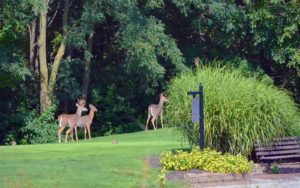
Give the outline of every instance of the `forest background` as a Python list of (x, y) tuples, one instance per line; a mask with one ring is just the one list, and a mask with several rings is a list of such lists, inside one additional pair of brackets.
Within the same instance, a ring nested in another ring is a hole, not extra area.
[(195, 67), (194, 58), (199, 57), (202, 65), (219, 64), (234, 67), (241, 70), (246, 75), (290, 91), (296, 103), (300, 103), (300, 3), (296, 0), (251, 1), (247, 0), (0, 0), (0, 144), (9, 144), (13, 139), (22, 144), (54, 142), (57, 134), (57, 124), (55, 120), (59, 113), (74, 113), (76, 109), (75, 103), (79, 95), (98, 108), (92, 129), (95, 136), (115, 134), (143, 130), (146, 119), (147, 108), (149, 104), (158, 102), (160, 92), (164, 91), (175, 76)]

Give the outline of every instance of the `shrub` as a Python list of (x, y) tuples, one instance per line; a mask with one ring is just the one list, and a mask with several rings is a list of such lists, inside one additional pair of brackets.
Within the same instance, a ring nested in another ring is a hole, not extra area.
[(26, 122), (27, 125), (23, 128), (21, 129), (23, 140), (24, 143), (26, 139), (27, 144), (35, 144), (52, 143), (57, 141), (57, 131), (58, 125), (56, 120), (55, 117), (56, 106), (52, 106), (46, 110), (43, 114), (39, 115), (36, 111), (32, 111), (30, 116), (29, 117)]
[(165, 152), (161, 155), (160, 162), (163, 167), (168, 170), (181, 170), (200, 169), (205, 170), (210, 172), (225, 173), (244, 173), (251, 172), (252, 170), (253, 163), (248, 161), (247, 158), (241, 155), (234, 156), (228, 153), (224, 154), (208, 148), (202, 151), (197, 148), (193, 148), (190, 153), (181, 150), (177, 150), (174, 154), (170, 151)]
[(15, 136), (13, 135), (16, 135), (12, 133), (8, 133), (5, 138), (4, 143), (6, 145), (11, 145), (12, 141), (15, 141)]
[(169, 125), (175, 126), (182, 132), (184, 137), (187, 138), (191, 145), (199, 143), (199, 123), (191, 123), (191, 96), (187, 96), (187, 91), (198, 90), (199, 83), (202, 82), (204, 87), (205, 143), (206, 147), (212, 147), (218, 150), (225, 151), (235, 154), (241, 153), (246, 156), (251, 152), (253, 145), (256, 141), (264, 143), (274, 137), (294, 134), (300, 131), (299, 120), (299, 113), (295, 104), (287, 92), (270, 84), (265, 84), (256, 80), (254, 77), (250, 78), (245, 78), (240, 71), (236, 70), (217, 67), (203, 67), (193, 72), (191, 71), (176, 78), (172, 81), (168, 89), (169, 101), (166, 110), (166, 115)]

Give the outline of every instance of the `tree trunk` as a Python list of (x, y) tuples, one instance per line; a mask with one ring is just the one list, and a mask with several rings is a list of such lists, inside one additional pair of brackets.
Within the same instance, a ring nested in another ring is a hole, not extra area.
[[(91, 63), (91, 56), (87, 56), (85, 60), (84, 71), (83, 84), (82, 91), (82, 95), (83, 99), (87, 100), (89, 84), (90, 82)], [(87, 49), (90, 54), (92, 54), (92, 49), (94, 38), (94, 32), (92, 31), (89, 36), (88, 39)]]
[(31, 71), (33, 76), (39, 72), (37, 71), (39, 70), (35, 69), (39, 67), (35, 64), (39, 61), (36, 60), (37, 51), (36, 48), (37, 50), (36, 39), (36, 20), (33, 20), (30, 27), (29, 26), (30, 43), (30, 59)]
[(63, 23), (63, 39), (61, 43), (52, 65), (51, 73), (49, 78), (46, 49), (46, 32), (47, 26), (46, 22), (47, 18), (47, 11), (43, 12), (40, 13), (40, 22), (39, 45), (39, 49), (40, 71), (40, 87), (41, 91), (40, 96), (40, 112), (43, 113), (46, 109), (52, 105), (52, 102), (53, 94), (57, 78), (57, 75), (60, 63), (62, 59), (65, 52), (66, 46), (65, 41), (67, 34), (67, 26), (68, 16), (69, 10), (71, 5), (74, 1), (69, 2), (69, 0), (65, 0), (64, 6), (63, 19), (62, 17)]
[(47, 108), (47, 107), (51, 106), (52, 103), (49, 91), (48, 90), (48, 69), (47, 65), (46, 48), (46, 29), (47, 25), (46, 24), (47, 12), (41, 12), (40, 15), (40, 25), (39, 44), (39, 50), (40, 70), (40, 90), (41, 88), (40, 95), (40, 110), (42, 114)]
[(51, 75), (48, 87), (49, 89), (49, 93), (52, 97), (53, 93), (55, 86), (57, 78), (58, 69), (63, 56), (64, 55), (66, 46), (65, 47), (65, 42), (63, 41), (60, 46), (54, 60), (52, 67)]

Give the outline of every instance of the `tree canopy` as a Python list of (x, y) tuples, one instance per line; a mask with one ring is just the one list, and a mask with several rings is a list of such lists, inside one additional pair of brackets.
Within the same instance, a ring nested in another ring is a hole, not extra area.
[(46, 112), (55, 116), (63, 112), (70, 113), (76, 112), (75, 101), (81, 95), (90, 103), (95, 104), (99, 110), (95, 118), (97, 126), (93, 127), (95, 134), (101, 135), (133, 131), (141, 129), (140, 125), (145, 121), (147, 105), (158, 102), (159, 94), (164, 91), (173, 77), (194, 67), (194, 58), (199, 57), (202, 64), (211, 64), (215, 59), (243, 70), (249, 75), (269, 76), (275, 86), (289, 90), (298, 104), (300, 100), (300, 48), (300, 3), (295, 0), (285, 1), (281, 0), (263, 1), (237, 0), (83, 0), (2, 0), (0, 4), (0, 94), (1, 98), (0, 123), (0, 143), (4, 143), (13, 138), (20, 142), (24, 136), (23, 128), (29, 126), (27, 122), (34, 119), (34, 115)]

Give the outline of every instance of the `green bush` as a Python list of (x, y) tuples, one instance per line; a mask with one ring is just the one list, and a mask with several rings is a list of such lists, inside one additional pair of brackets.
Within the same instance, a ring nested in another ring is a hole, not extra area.
[(43, 114), (39, 115), (36, 111), (32, 111), (30, 116), (29, 117), (26, 122), (26, 126), (25, 127), (21, 129), (23, 143), (34, 144), (52, 143), (57, 141), (57, 136), (58, 124), (55, 118), (56, 105), (55, 107), (53, 104), (53, 106), (47, 109)]
[(251, 172), (252, 170), (253, 163), (248, 161), (247, 158), (241, 155), (234, 156), (228, 153), (224, 154), (208, 148), (203, 151), (195, 147), (190, 153), (182, 151), (183, 150), (178, 150), (174, 153), (168, 151), (163, 153), (160, 158), (160, 162), (163, 167), (168, 170), (183, 170), (198, 169), (205, 170), (210, 172), (225, 173), (244, 173)]
[(176, 78), (172, 81), (168, 89), (169, 101), (166, 110), (166, 117), (169, 125), (175, 126), (182, 132), (184, 137), (187, 138), (191, 145), (199, 143), (199, 123), (191, 123), (191, 105), (192, 97), (187, 95), (187, 91), (198, 90), (199, 83), (202, 81), (204, 88), (205, 143), (206, 147), (212, 147), (219, 150), (236, 154), (240, 153), (246, 156), (250, 153), (255, 142), (266, 142), (272, 138), (288, 135), (298, 134), (300, 129), (299, 122), (299, 112), (293, 100), (287, 92), (272, 85), (263, 83), (258, 81), (253, 77), (247, 78), (238, 70), (229, 69), (217, 67), (202, 67), (193, 72), (191, 71)]

